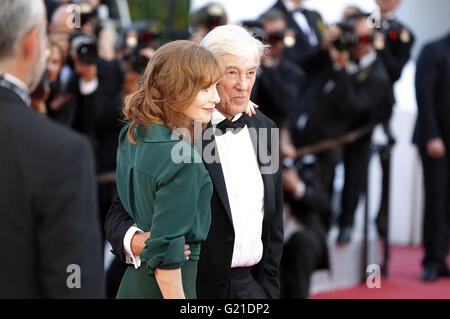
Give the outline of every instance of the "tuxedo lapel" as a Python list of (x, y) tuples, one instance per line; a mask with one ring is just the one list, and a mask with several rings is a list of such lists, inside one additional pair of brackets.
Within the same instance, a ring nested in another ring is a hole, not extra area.
[[(271, 154), (270, 143), (270, 139), (271, 135), (267, 131), (267, 143), (261, 143), (260, 140), (261, 135), (259, 126), (262, 121), (255, 116), (252, 116), (247, 119), (248, 126), (253, 146), (257, 156), (257, 159), (260, 171), (262, 167), (262, 161), (261, 156), (262, 154), (269, 155)], [(264, 188), (264, 215), (263, 230), (266, 229), (267, 224), (271, 218), (267, 218), (272, 215), (275, 210), (275, 202), (273, 199), (275, 192), (272, 174), (261, 174), (263, 180)], [(261, 148), (266, 148), (262, 151)], [(263, 128), (269, 130), (269, 128)]]
[[(220, 162), (216, 144), (214, 134), (211, 134), (211, 137), (203, 135), (202, 143), (202, 147), (203, 155), (207, 154), (212, 156), (216, 160), (211, 161), (203, 157), (204, 164), (209, 173), (214, 185), (215, 191), (218, 195), (222, 202), (229, 217), (232, 223), (232, 217), (226, 186), (222, 168)], [(207, 126), (205, 131), (211, 131), (212, 129), (211, 121)]]

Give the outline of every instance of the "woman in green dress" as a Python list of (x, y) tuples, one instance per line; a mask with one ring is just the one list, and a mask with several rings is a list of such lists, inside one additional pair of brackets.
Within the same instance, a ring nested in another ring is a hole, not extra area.
[[(212, 111), (220, 99), (215, 87), (222, 74), (222, 68), (214, 56), (207, 50), (191, 42), (181, 40), (168, 43), (157, 50), (147, 66), (139, 89), (126, 98), (124, 112), (128, 124), (122, 129), (119, 139), (119, 149), (117, 169), (117, 187), (121, 201), (139, 228), (147, 232), (150, 231), (150, 236), (140, 256), (142, 265), (139, 269), (129, 266), (126, 270), (116, 298), (195, 298), (197, 265), (199, 259), (201, 242), (206, 239), (211, 222), (210, 201), (213, 189), (210, 177), (201, 160), (201, 154), (193, 147), (194, 131), (194, 123), (200, 123), (204, 129), (211, 118)], [(191, 253), (187, 261), (185, 255), (185, 244), (189, 244)], [(183, 135), (175, 134), (181, 128), (185, 129)]]

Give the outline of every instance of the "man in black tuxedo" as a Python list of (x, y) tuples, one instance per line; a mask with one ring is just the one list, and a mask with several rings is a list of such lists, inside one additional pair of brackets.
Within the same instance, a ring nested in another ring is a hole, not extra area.
[[(214, 192), (211, 200), (212, 222), (208, 237), (202, 245), (197, 277), (197, 297), (202, 298), (280, 298), (279, 268), (283, 242), (282, 207), (282, 189), (281, 176), (278, 163), (278, 132), (274, 123), (259, 111), (252, 117), (248, 117), (244, 112), (247, 108), (263, 48), (262, 43), (255, 39), (244, 28), (228, 25), (215, 28), (203, 40), (201, 44), (220, 58), (226, 70), (217, 88), (221, 99), (203, 136), (203, 159), (214, 185)], [(135, 266), (139, 266), (137, 258), (148, 234), (133, 234), (133, 222), (118, 200), (111, 207), (105, 224), (106, 236), (113, 246), (113, 252), (125, 260), (124, 247)], [(223, 133), (228, 127), (234, 127), (235, 131)]]
[(103, 270), (102, 257), (98, 250), (91, 247), (100, 247), (100, 227), (97, 216), (94, 182), (94, 168), (92, 152), (86, 139), (59, 125), (38, 115), (29, 105), (28, 92), (33, 91), (40, 79), (45, 67), (46, 23), (43, 1), (13, 0), (2, 0), (0, 6), (0, 139), (3, 150), (0, 159), (0, 232), (4, 238), (0, 241), (0, 298), (103, 298)]
[(302, 8), (302, 0), (278, 0), (270, 10), (275, 8), (281, 11), (286, 17), (287, 28), (291, 30), (295, 33), (295, 45), (291, 47), (286, 47), (284, 51), (284, 55), (302, 68), (309, 74), (313, 72), (320, 64), (320, 60), (316, 59), (317, 55), (325, 44), (327, 36), (326, 32), (326, 28), (321, 16), (318, 12)]
[[(354, 31), (362, 40), (347, 50), (338, 51), (335, 47), (330, 47), (330, 57), (327, 64), (323, 65), (320, 72), (313, 78), (296, 113), (291, 116), (290, 125), (293, 130), (293, 140), (297, 147), (313, 144), (335, 137), (364, 126), (382, 122), (389, 118), (393, 103), (393, 96), (389, 77), (373, 46), (370, 42), (366, 43), (362, 39), (369, 38), (374, 31), (366, 23), (367, 15), (358, 13), (351, 18), (354, 27)], [(337, 240), (342, 243), (349, 242), (354, 215), (363, 187), (366, 183), (372, 131), (366, 133), (355, 142), (344, 146), (343, 151), (345, 171), (345, 181), (342, 199), (342, 211), (339, 220), (340, 232)], [(334, 166), (337, 162), (336, 157), (328, 154), (333, 154), (335, 150), (329, 150), (318, 154), (318, 158), (323, 177), (322, 182), (329, 191), (333, 178)]]
[(443, 38), (425, 45), (417, 62), (416, 76), (415, 80), (418, 114), (414, 132), (413, 141), (418, 147), (422, 162), (424, 176), (425, 196), (425, 206), (423, 232), (423, 239), (425, 254), (423, 261), (424, 271), (422, 277), (423, 281), (434, 281), (439, 276), (450, 276), (450, 272), (445, 260), (448, 254), (448, 245), (450, 216), (449, 203), (450, 164), (448, 152), (450, 148), (450, 48), (450, 33)]

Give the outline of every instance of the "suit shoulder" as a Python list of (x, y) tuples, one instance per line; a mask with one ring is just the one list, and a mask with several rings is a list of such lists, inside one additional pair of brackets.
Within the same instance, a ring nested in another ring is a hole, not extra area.
[(17, 120), (18, 121), (23, 123), (23, 126), (17, 126), (23, 130), (23, 135), (28, 136), (28, 138), (35, 141), (36, 143), (44, 145), (49, 149), (57, 149), (59, 152), (64, 149), (71, 150), (69, 149), (78, 150), (88, 150), (90, 147), (88, 140), (80, 134), (50, 119), (44, 118), (38, 115), (32, 109), (25, 109)]
[(315, 10), (305, 9), (305, 13), (306, 13), (315, 18), (315, 19), (322, 20), (323, 20), (321, 14), (317, 11)]
[(255, 118), (261, 121), (261, 127), (268, 127), (273, 128), (277, 127), (274, 121), (272, 120), (268, 117), (262, 112), (258, 110), (257, 110), (255, 115)]

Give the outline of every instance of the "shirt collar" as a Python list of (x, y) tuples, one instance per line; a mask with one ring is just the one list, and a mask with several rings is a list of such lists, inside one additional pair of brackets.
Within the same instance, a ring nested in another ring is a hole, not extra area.
[[(215, 108), (212, 114), (211, 119), (211, 124), (214, 126), (226, 119), (226, 117), (219, 111)], [(238, 119), (242, 116), (242, 113), (239, 113), (233, 117), (232, 122), (236, 121)]]
[(372, 51), (360, 58), (360, 60), (359, 65), (360, 69), (364, 69), (374, 63), (377, 57), (377, 54), (375, 50)]
[(14, 91), (28, 106), (30, 105), (29, 90), (25, 83), (13, 75), (5, 72), (6, 73), (0, 73), (0, 87), (1, 85), (1, 80), (5, 81), (7, 83), (4, 83), (6, 87)]
[(384, 15), (384, 19), (389, 20), (394, 20), (396, 19), (396, 15), (394, 11), (390, 11), (392, 12), (389, 12)]
[(361, 57), (358, 64), (352, 63), (354, 62), (349, 62), (346, 67), (346, 70), (348, 74), (355, 74), (364, 69), (368, 67), (376, 61), (377, 55), (375, 49), (367, 54)]

